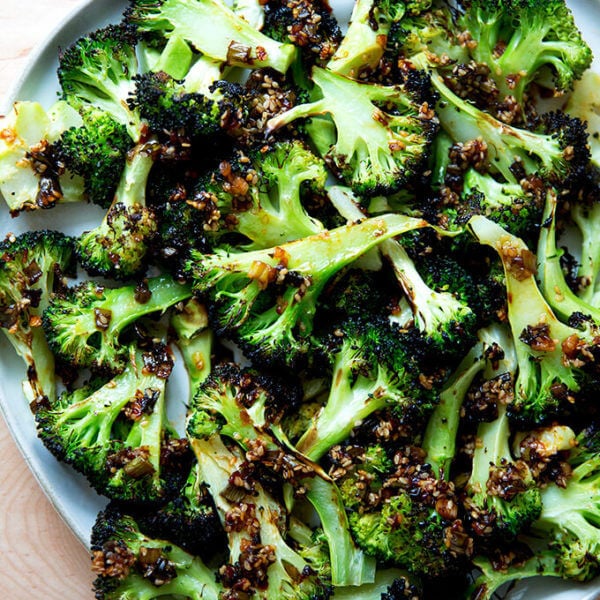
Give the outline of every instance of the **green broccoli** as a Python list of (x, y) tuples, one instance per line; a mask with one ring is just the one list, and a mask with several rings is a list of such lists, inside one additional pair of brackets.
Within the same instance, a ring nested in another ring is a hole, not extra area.
[(89, 388), (75, 393), (65, 392), (49, 407), (38, 410), (36, 417), (39, 436), (47, 447), (58, 459), (67, 463), (86, 476), (94, 488), (100, 493), (114, 499), (136, 502), (154, 502), (172, 494), (180, 488), (186, 475), (185, 466), (188, 447), (187, 441), (180, 438), (166, 417), (165, 389), (173, 364), (165, 346), (159, 343), (146, 351), (130, 347), (127, 366), (124, 371), (98, 389)]
[(115, 506), (110, 506), (99, 514), (93, 529), (91, 541), (92, 559), (92, 569), (98, 576), (94, 582), (94, 592), (97, 600), (123, 600), (128, 599), (149, 600), (165, 597), (183, 597), (193, 600), (219, 600), (224, 589), (217, 581), (216, 574), (200, 560), (170, 542), (145, 536), (132, 516), (122, 513)]
[(75, 269), (73, 240), (61, 233), (53, 231), (26, 232), (17, 237), (10, 236), (0, 243), (0, 327), (20, 357), (24, 360), (27, 370), (27, 379), (24, 383), (25, 396), (31, 404), (32, 410), (46, 402), (55, 400), (56, 394), (55, 361), (47, 343), (42, 326), (42, 315), (50, 301), (51, 294), (64, 286), (63, 275), (75, 276)]
[(11, 112), (0, 121), (2, 132), (0, 139), (0, 192), (13, 216), (21, 212), (53, 207), (58, 202), (78, 202), (84, 199), (82, 179), (71, 172), (57, 159), (53, 146), (64, 132), (72, 128), (81, 128), (83, 124), (81, 116), (64, 101), (57, 102), (46, 111), (38, 102), (15, 102)]
[(214, 254), (204, 255), (193, 251), (187, 268), (195, 293), (208, 299), (216, 334), (233, 337), (249, 357), (262, 363), (291, 365), (298, 364), (307, 358), (317, 300), (328, 280), (338, 271), (369, 250), (390, 237), (427, 225), (424, 221), (399, 215), (389, 214), (339, 228), (269, 249), (247, 252), (236, 252), (217, 249)]
[(513, 96), (520, 107), (524, 105), (524, 98), (532, 81), (543, 82), (545, 69), (549, 68), (553, 74), (554, 84), (559, 91), (569, 90), (588, 68), (592, 60), (592, 52), (583, 39), (574, 21), (571, 11), (564, 0), (464, 0), (456, 24), (461, 31), (468, 31), (475, 43), (468, 45), (470, 55), (476, 62), (486, 64), (503, 97)]
[(298, 105), (270, 119), (267, 123), (267, 132), (272, 132), (301, 118), (316, 117), (305, 127), (321, 155), (338, 176), (357, 193), (371, 196), (382, 193), (391, 194), (415, 177), (428, 155), (430, 143), (437, 128), (437, 121), (424, 108), (424, 102), (432, 105), (427, 78), (416, 76), (403, 85), (389, 86), (357, 82), (329, 70), (313, 67), (312, 78), (315, 85), (313, 102)]
[(85, 367), (114, 372), (124, 369), (127, 361), (127, 348), (119, 343), (119, 334), (130, 324), (142, 316), (157, 312), (162, 312), (181, 301), (188, 299), (192, 295), (189, 287), (178, 283), (168, 276), (157, 276), (139, 284), (110, 289), (98, 283), (88, 281), (53, 297), (43, 316), (43, 325), (51, 348), (58, 357), (78, 368)]
[(125, 20), (142, 32), (158, 32), (167, 38), (174, 35), (186, 40), (197, 50), (206, 56), (229, 65), (248, 68), (270, 67), (284, 74), (295, 59), (296, 50), (293, 45), (280, 43), (262, 34), (240, 16), (236, 15), (225, 3), (218, 0), (134, 0), (125, 14)]

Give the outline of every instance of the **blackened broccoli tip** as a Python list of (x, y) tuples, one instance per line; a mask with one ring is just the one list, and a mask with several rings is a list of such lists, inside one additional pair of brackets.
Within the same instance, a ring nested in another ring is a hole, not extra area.
[(51, 406), (36, 413), (39, 436), (45, 444), (57, 457), (85, 475), (97, 491), (113, 499), (131, 502), (154, 502), (177, 492), (187, 473), (184, 466), (189, 462), (187, 441), (179, 438), (167, 418), (165, 394), (166, 382), (174, 365), (165, 345), (158, 344), (144, 351), (130, 347), (129, 361), (124, 371), (105, 384), (84, 397), (85, 393), (65, 393)]
[(88, 200), (105, 208), (109, 207), (113, 199), (119, 177), (125, 165), (127, 153), (133, 144), (124, 124), (116, 122), (112, 116), (96, 109), (86, 107), (81, 110), (84, 124), (80, 127), (73, 127), (65, 131), (53, 148), (55, 155), (69, 171), (83, 178), (84, 192)]
[(569, 90), (591, 64), (592, 52), (582, 37), (574, 21), (571, 11), (564, 0), (554, 0), (547, 2), (536, 0), (498, 0), (491, 2), (476, 0), (465, 0), (457, 19), (457, 27), (469, 33), (475, 43), (469, 45), (470, 54), (475, 61), (487, 64), (502, 94), (514, 97), (521, 106), (530, 83), (542, 80), (543, 70), (549, 68), (553, 74), (554, 84), (558, 90)]
[(183, 131), (188, 136), (192, 138), (213, 135), (219, 131), (225, 115), (225, 104), (198, 92), (190, 92), (186, 90), (185, 83), (177, 81), (164, 72), (153, 73), (149, 72), (136, 77), (135, 94), (130, 100), (130, 105), (137, 107), (143, 119), (147, 121), (150, 131), (159, 133), (163, 131), (176, 132), (181, 136)]
[(134, 0), (125, 14), (125, 21), (135, 27), (141, 32), (159, 31), (164, 35), (176, 35), (187, 41), (197, 50), (208, 57), (230, 65), (245, 68), (255, 68), (270, 67), (282, 73), (286, 72), (296, 57), (296, 49), (291, 43), (280, 43), (264, 35), (240, 16), (235, 14), (226, 4), (217, 0), (202, 0), (198, 2), (191, 2), (187, 0), (167, 0), (159, 2), (152, 0)]
[(124, 25), (111, 25), (82, 37), (61, 52), (59, 59), (58, 77), (61, 86), (63, 99), (76, 108), (85, 109), (91, 105), (111, 116), (114, 120), (126, 127), (133, 141), (137, 143), (142, 132), (143, 123), (136, 111), (130, 110), (127, 101), (134, 85), (134, 78), (138, 71), (139, 67), (136, 51), (137, 36), (131, 27)]
[(122, 370), (125, 365), (127, 350), (119, 341), (119, 335), (127, 326), (142, 316), (157, 312), (163, 312), (173, 305), (190, 297), (192, 292), (188, 286), (177, 283), (167, 275), (153, 278), (139, 284), (110, 289), (89, 280), (54, 296), (43, 316), (43, 324), (50, 346), (57, 356), (66, 362), (80, 368), (85, 367), (108, 371)]
[(306, 360), (313, 326), (317, 300), (327, 282), (335, 273), (385, 239), (427, 225), (423, 220), (392, 214), (388, 214), (268, 249), (249, 252), (231, 252), (221, 249), (207, 256), (192, 252), (192, 259), (187, 264), (187, 270), (197, 295), (207, 297), (212, 303), (212, 318), (216, 334), (232, 336), (257, 364), (281, 364), (290, 366)]
[(200, 559), (191, 555), (172, 543), (165, 540), (148, 537), (142, 534), (138, 524), (132, 516), (123, 513), (116, 507), (110, 506), (99, 514), (92, 532), (92, 569), (98, 576), (94, 582), (94, 589), (96, 600), (115, 600), (125, 598), (145, 598), (149, 600), (169, 595), (186, 597), (195, 600), (207, 599), (216, 600), (222, 591), (222, 586), (217, 583), (214, 572), (202, 563)]
[(312, 79), (320, 93), (320, 98), (306, 104), (301, 104), (269, 120), (267, 124), (267, 131), (273, 131), (300, 119), (323, 114), (314, 123), (314, 133), (310, 122), (306, 125), (309, 135), (328, 164), (338, 176), (358, 194), (371, 196), (382, 193), (391, 194), (418, 174), (428, 155), (430, 144), (437, 129), (437, 122), (432, 106), (414, 101), (408, 86), (386, 86), (370, 83), (361, 83), (327, 70), (313, 67)]
[[(0, 326), (10, 342), (24, 361), (27, 368), (29, 387), (27, 394), (30, 401), (35, 403), (55, 399), (56, 381), (54, 370), (55, 361), (50, 351), (41, 327), (42, 313), (49, 303), (52, 294), (61, 290), (65, 284), (64, 277), (75, 275), (74, 250), (73, 239), (58, 231), (23, 232), (19, 237), (10, 236), (0, 243)], [(34, 411), (37, 405), (31, 404)]]
[(153, 208), (146, 205), (146, 187), (148, 178), (154, 163), (154, 150), (152, 144), (145, 144), (135, 148), (128, 156), (111, 204), (102, 222), (94, 229), (84, 232), (77, 241), (77, 253), (80, 263), (89, 274), (123, 280), (142, 276), (147, 268), (149, 249), (152, 245), (158, 228), (157, 219)]

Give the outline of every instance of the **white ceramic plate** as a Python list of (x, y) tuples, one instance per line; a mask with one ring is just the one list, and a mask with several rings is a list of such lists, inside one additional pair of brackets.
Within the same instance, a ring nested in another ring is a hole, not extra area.
[[(15, 354), (4, 335), (0, 335), (0, 408), (26, 461), (50, 500), (78, 538), (87, 545), (91, 528), (99, 511), (107, 501), (92, 491), (84, 478), (54, 459), (37, 438), (34, 420), (21, 391), (21, 383), (25, 376), (23, 362)], [(9, 95), (9, 104), (16, 100), (36, 100), (48, 107), (55, 101), (58, 88), (56, 73), (58, 48), (65, 47), (81, 35), (112, 22), (118, 22), (127, 4), (126, 0), (88, 0), (60, 24), (53, 34), (32, 54), (27, 67)], [(73, 236), (96, 225), (102, 218), (104, 211), (93, 206), (61, 205), (52, 210), (24, 214), (12, 220), (4, 202), (0, 200), (0, 240), (10, 231), (16, 234), (33, 229), (60, 229)], [(551, 578), (525, 582), (517, 586), (509, 596), (513, 600), (600, 600), (600, 581), (577, 587)], [(569, 4), (586, 39), (596, 55), (594, 67), (600, 74), (600, 0), (570, 0)], [(175, 373), (175, 380), (170, 383), (169, 398), (186, 398), (187, 382)], [(330, 0), (341, 23), (347, 19), (351, 11), (353, 0)], [(6, 114), (10, 106), (0, 106), (0, 114)]]

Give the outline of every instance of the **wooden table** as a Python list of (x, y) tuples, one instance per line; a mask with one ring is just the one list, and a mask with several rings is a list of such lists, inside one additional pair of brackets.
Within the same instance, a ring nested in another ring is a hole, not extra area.
[[(0, 418), (0, 598), (14, 600), (29, 600), (34, 597), (49, 600), (82, 600), (94, 598), (90, 588), (93, 576), (90, 570), (88, 553), (63, 522), (45, 496), (30, 472), (10, 435), (2, 418)], [(3, 101), (12, 81), (22, 68), (31, 49), (43, 39), (66, 14), (80, 4), (82, 0), (0, 0), (0, 100)]]

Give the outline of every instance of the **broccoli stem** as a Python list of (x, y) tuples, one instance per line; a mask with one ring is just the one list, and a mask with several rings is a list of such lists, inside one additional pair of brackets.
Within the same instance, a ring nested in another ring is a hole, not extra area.
[(486, 367), (482, 355), (483, 348), (478, 342), (464, 358), (440, 395), (439, 402), (429, 420), (426, 429), (422, 446), (427, 454), (427, 459), (437, 476), (448, 480), (450, 473), (450, 465), (456, 453), (456, 439), (460, 418), (460, 410), (463, 401), (476, 375)]
[(334, 600), (370, 600), (384, 598), (388, 598), (387, 593), (396, 581), (403, 580), (410, 582), (412, 578), (407, 572), (396, 568), (390, 568), (386, 569), (378, 569), (376, 573), (374, 582), (364, 584), (359, 587), (349, 587), (335, 588), (333, 596)]
[(323, 530), (328, 541), (331, 557), (331, 569), (332, 585), (337, 586), (360, 586), (374, 581), (376, 564), (374, 559), (368, 556), (356, 546), (350, 534), (349, 524), (340, 492), (336, 485), (318, 476), (305, 483), (308, 488), (307, 498), (315, 509), (320, 519)]
[(198, 387), (206, 378), (211, 370), (211, 354), (213, 343), (213, 333), (208, 327), (208, 315), (205, 307), (192, 297), (185, 305), (181, 312), (174, 314), (171, 318), (171, 324), (177, 337), (175, 341), (181, 353), (188, 374), (190, 387), (190, 398), (193, 398)]
[(588, 304), (594, 306), (598, 305), (595, 295), (600, 267), (600, 245), (598, 241), (600, 237), (600, 202), (595, 201), (590, 207), (580, 203), (574, 203), (571, 209), (571, 216), (582, 236), (580, 264), (577, 276), (586, 284), (584, 288), (578, 292), (579, 297)]
[[(572, 292), (565, 279), (560, 262), (561, 252), (556, 245), (556, 212), (558, 199), (554, 190), (548, 190), (546, 197), (546, 202), (538, 244), (538, 256), (545, 258), (538, 261), (538, 278), (545, 297), (552, 308), (562, 320), (568, 320), (575, 312), (590, 316), (596, 324), (600, 324), (600, 310)], [(593, 259), (582, 261), (582, 265), (586, 263), (591, 266)], [(595, 254), (600, 258), (600, 251), (594, 250)], [(588, 290), (593, 292), (593, 286), (588, 286)], [(587, 250), (584, 246), (583, 253)], [(588, 298), (592, 295), (588, 292)]]
[(143, 14), (143, 8), (138, 18), (134, 8), (133, 20), (142, 30), (171, 30), (177, 35), (187, 40), (201, 53), (211, 58), (230, 65), (245, 68), (257, 68), (270, 67), (284, 74), (297, 56), (295, 47), (290, 44), (281, 44), (262, 34), (241, 17), (236, 15), (225, 3), (218, 0), (165, 0), (158, 9), (157, 14)]

